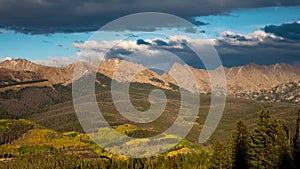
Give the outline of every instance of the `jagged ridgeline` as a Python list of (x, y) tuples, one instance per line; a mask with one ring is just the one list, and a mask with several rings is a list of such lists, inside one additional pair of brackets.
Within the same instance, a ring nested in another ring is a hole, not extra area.
[[(208, 75), (208, 71), (203, 69), (197, 69), (187, 65), (176, 63), (171, 67), (169, 71), (162, 74), (158, 74), (153, 71), (146, 68), (142, 65), (114, 58), (103, 61), (97, 68), (96, 68), (88, 64), (82, 63), (71, 64), (64, 67), (54, 67), (39, 65), (24, 59), (11, 59), (0, 63), (0, 91), (6, 90), (12, 88), (18, 88), (18, 83), (30, 83), (30, 86), (47, 86), (55, 84), (69, 85), (72, 81), (74, 68), (76, 64), (80, 64), (80, 67), (88, 71), (93, 70), (111, 79), (113, 78), (121, 82), (128, 82), (130, 79), (130, 75), (138, 70), (144, 70), (133, 78), (131, 82), (144, 83), (166, 89), (176, 90), (176, 83), (170, 74), (174, 75), (181, 78), (180, 84), (185, 84), (186, 79), (182, 73), (187, 68), (193, 73), (200, 93), (207, 93), (211, 92), (210, 80)], [(250, 99), (270, 101), (273, 102), (287, 102), (300, 104), (299, 91), (300, 71), (300, 67), (282, 63), (266, 66), (262, 65), (250, 64), (243, 66), (227, 68), (225, 67), (220, 67), (215, 70), (223, 69), (225, 73), (227, 84), (227, 89), (228, 95), (235, 97), (241, 97)], [(3, 87), (8, 85), (12, 87), (3, 89)], [(187, 85), (182, 87), (190, 90)]]

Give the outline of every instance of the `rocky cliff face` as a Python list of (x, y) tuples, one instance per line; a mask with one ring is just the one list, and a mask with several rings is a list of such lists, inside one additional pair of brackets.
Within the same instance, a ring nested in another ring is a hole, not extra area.
[(165, 79), (154, 72), (148, 69), (142, 65), (130, 62), (123, 60), (113, 58), (108, 60), (102, 61), (98, 69), (98, 72), (105, 75), (110, 78), (118, 81), (119, 82), (130, 82), (145, 83), (167, 89), (171, 89), (169, 82)]
[(251, 64), (244, 66), (238, 67), (234, 67), (227, 70), (226, 76), (228, 89), (229, 93), (238, 95), (242, 93), (258, 92), (262, 90), (267, 90), (272, 88), (280, 84), (287, 82), (293, 81), (300, 80), (300, 67), (290, 65), (281, 63), (282, 64), (278, 64), (267, 66), (260, 66), (255, 64)]
[[(87, 73), (91, 73), (92, 71), (96, 71), (110, 78), (112, 78), (120, 82), (132, 82), (152, 84), (152, 85), (167, 89), (171, 89), (170, 84), (160, 76), (154, 72), (150, 70), (139, 64), (137, 64), (118, 59), (111, 59), (103, 61), (99, 66), (98, 69), (94, 67), (94, 65), (88, 63), (80, 62), (75, 63), (69, 65), (65, 67), (54, 67), (39, 65), (24, 59), (11, 59), (0, 63), (0, 68), (7, 74), (12, 71), (27, 72), (28, 75), (29, 71), (33, 76), (25, 76), (28, 78), (20, 78), (8, 76), (5, 76), (6, 80), (10, 79), (12, 82), (15, 79), (19, 79), (18, 82), (27, 81), (32, 81), (38, 78), (48, 80), (52, 84), (59, 84), (57, 83), (67, 84), (71, 83), (73, 79), (73, 74), (75, 66), (79, 66), (82, 72), (78, 72), (76, 76), (80, 77)], [(4, 79), (4, 76), (0, 79)]]
[(0, 87), (4, 87), (4, 86), (16, 84), (21, 82), (30, 81), (36, 81), (43, 80), (39, 75), (33, 72), (27, 71), (15, 71), (8, 69), (4, 68), (0, 68)]
[[(209, 73), (215, 73), (224, 70), (226, 80), (227, 94), (236, 97), (243, 97), (257, 100), (274, 101), (286, 101), (295, 103), (299, 103), (299, 93), (300, 67), (282, 63), (267, 66), (252, 64), (232, 68), (220, 67), (215, 70), (211, 70), (197, 69), (189, 66), (176, 63), (172, 66), (169, 72), (159, 75), (152, 71), (146, 68), (142, 65), (118, 59), (111, 59), (103, 61), (97, 68), (86, 63), (75, 63), (81, 66), (83, 72), (80, 73), (78, 78), (88, 72), (96, 71), (112, 79), (122, 82), (130, 82), (145, 83), (167, 89), (174, 89), (174, 84), (181, 86), (183, 88), (192, 92), (198, 91), (201, 93), (207, 93), (211, 92), (211, 83)], [(75, 64), (71, 64), (65, 67), (54, 67), (39, 65), (24, 59), (12, 59), (0, 63), (0, 83), (3, 85), (17, 82), (32, 81), (44, 79), (48, 80), (50, 84), (59, 84), (57, 83), (67, 84), (72, 83), (73, 75)], [(218, 79), (214, 79), (215, 84), (220, 86), (225, 83)], [(189, 79), (195, 79), (197, 86)]]
[(247, 98), (259, 101), (279, 102), (284, 102), (291, 103), (300, 104), (300, 81), (292, 81), (290, 82), (285, 82), (274, 87), (270, 89), (264, 90), (260, 90), (259, 92), (245, 93), (238, 96), (239, 97)]
[(65, 83), (65, 82), (70, 80), (73, 76), (73, 71), (70, 66), (66, 67), (54, 67), (39, 65), (24, 59), (10, 59), (12, 60), (7, 60), (1, 63), (0, 64), (0, 68), (4, 68), (9, 70), (18, 71), (26, 71), (31, 72), (43, 79), (47, 79), (51, 84)]
[[(185, 74), (183, 69), (189, 69), (193, 73), (194, 77), (197, 82), (198, 86), (200, 92), (205, 93), (211, 91), (211, 84), (208, 72), (216, 72), (220, 69), (223, 68), (225, 74), (227, 86), (227, 90), (228, 94), (236, 95), (237, 96), (244, 93), (260, 92), (262, 90), (268, 90), (282, 83), (300, 80), (300, 67), (282, 63), (268, 66), (264, 66), (253, 64), (248, 64), (250, 65), (228, 68), (224, 67), (220, 67), (215, 70), (211, 70), (207, 71), (203, 69), (196, 69), (186, 65), (174, 64), (168, 73), (163, 74), (162, 77), (168, 81), (175, 83), (170, 74), (175, 74), (178, 76), (182, 75), (181, 79), (186, 81)], [(215, 83), (221, 83), (220, 81)], [(181, 83), (184, 84), (184, 82)]]

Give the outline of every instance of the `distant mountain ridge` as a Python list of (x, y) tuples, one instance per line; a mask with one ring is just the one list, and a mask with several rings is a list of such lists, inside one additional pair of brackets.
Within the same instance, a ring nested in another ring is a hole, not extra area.
[[(208, 71), (216, 71), (212, 70), (197, 69), (187, 65), (176, 63), (172, 66), (169, 72), (159, 75), (152, 71), (146, 68), (142, 65), (114, 58), (102, 61), (98, 68), (95, 68), (91, 65), (83, 63), (80, 65), (85, 67), (81, 70), (96, 71), (112, 79), (122, 82), (133, 82), (150, 84), (161, 88), (170, 89), (178, 83), (183, 85), (180, 86), (192, 92), (196, 90), (195, 86), (191, 86), (190, 81), (186, 79), (186, 74), (183, 72), (189, 69), (195, 78), (200, 93), (207, 93), (211, 92), (211, 85)], [(233, 67), (229, 68), (223, 67), (216, 68), (219, 69), (223, 68), (225, 74), (227, 86), (227, 94), (236, 97), (244, 97), (249, 95), (250, 99), (256, 93), (262, 93), (262, 91), (271, 91), (276, 86), (300, 81), (300, 66), (295, 66), (283, 63), (279, 63), (273, 65), (266, 66), (264, 65), (250, 64), (243, 66)], [(13, 59), (0, 62), (0, 83), (8, 83), (44, 79), (48, 80), (52, 84), (68, 84), (72, 82), (75, 64), (71, 64), (65, 67), (53, 67), (36, 64), (24, 59)], [(176, 82), (172, 76), (177, 76), (177, 82)], [(299, 94), (298, 91), (294, 94)], [(283, 89), (281, 92), (285, 92)]]
[(143, 65), (130, 62), (123, 60), (113, 58), (111, 59), (105, 60), (101, 62), (97, 72), (99, 72), (103, 74), (112, 79), (116, 80), (120, 82), (130, 82), (145, 83), (153, 85), (162, 88), (167, 89), (171, 89), (171, 85), (167, 80), (160, 76), (156, 73), (143, 66)]
[[(287, 82), (300, 80), (300, 67), (282, 63), (272, 65), (268, 66), (254, 64), (250, 64), (243, 66), (233, 67), (229, 68), (223, 67), (216, 68), (218, 69), (223, 68), (225, 73), (227, 86), (227, 90), (229, 94), (235, 94), (255, 92), (262, 90), (270, 89), (280, 84)], [(210, 81), (208, 71), (212, 70), (197, 69), (187, 65), (183, 65), (178, 63), (175, 63), (169, 72), (173, 74), (179, 74), (185, 70), (183, 69), (189, 68), (192, 72), (198, 84), (199, 92), (209, 92), (211, 89), (210, 85)], [(161, 76), (169, 81), (170, 81), (175, 83), (168, 74), (169, 73), (165, 73)], [(216, 69), (211, 71), (217, 71)]]
[(27, 71), (16, 71), (4, 68), (0, 68), (0, 87), (9, 86), (7, 85), (16, 84), (21, 82), (32, 81), (38, 81), (43, 79), (37, 74), (33, 72)]
[(31, 72), (43, 79), (46, 79), (52, 84), (64, 83), (72, 79), (73, 75), (73, 71), (71, 67), (70, 66), (64, 67), (53, 67), (36, 64), (25, 59), (9, 59), (11, 60), (6, 60), (0, 63), (0, 68), (3, 68), (15, 71), (24, 71)]
[(262, 90), (258, 92), (246, 93), (239, 96), (240, 97), (247, 98), (259, 101), (279, 102), (283, 102), (300, 104), (300, 81), (290, 81), (292, 82), (288, 82), (280, 84), (270, 89), (266, 90)]

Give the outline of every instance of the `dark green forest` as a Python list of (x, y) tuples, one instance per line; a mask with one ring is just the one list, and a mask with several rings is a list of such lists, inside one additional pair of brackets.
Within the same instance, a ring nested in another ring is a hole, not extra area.
[(238, 121), (235, 129), (230, 137), (227, 145), (217, 142), (214, 146), (212, 154), (210, 157), (209, 168), (231, 168), (235, 169), (246, 168), (258, 168), (267, 169), (271, 168), (286, 169), (300, 168), (299, 162), (300, 158), (300, 138), (299, 134), (300, 118), (300, 110), (298, 110), (298, 116), (294, 136), (288, 129), (283, 122), (271, 117), (269, 111), (264, 110), (259, 114), (256, 127), (250, 130), (243, 121)]
[(52, 130), (49, 130), (41, 126), (26, 120), (1, 120), (0, 127), (1, 130), (0, 135), (0, 168), (100, 168), (147, 168), (151, 169), (162, 168), (182, 168), (187, 169), (192, 168), (231, 169), (245, 169), (249, 168), (276, 169), (295, 169), (300, 167), (300, 110), (299, 108), (297, 121), (293, 131), (290, 131), (283, 121), (270, 116), (270, 112), (266, 110), (261, 111), (258, 115), (255, 126), (250, 129), (242, 120), (238, 121), (234, 130), (226, 143), (216, 142), (213, 146), (196, 144), (184, 139), (180, 144), (176, 146), (169, 152), (149, 158), (128, 158), (111, 154), (94, 143), (85, 135), (75, 132), (70, 132), (62, 134)]

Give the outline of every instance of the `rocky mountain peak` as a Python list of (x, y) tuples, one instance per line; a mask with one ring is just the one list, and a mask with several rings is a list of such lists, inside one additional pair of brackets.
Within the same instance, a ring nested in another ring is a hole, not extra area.
[(9, 69), (17, 71), (34, 71), (38, 69), (41, 65), (39, 65), (25, 59), (19, 58), (17, 59), (9, 59), (4, 61), (0, 63), (0, 67)]

